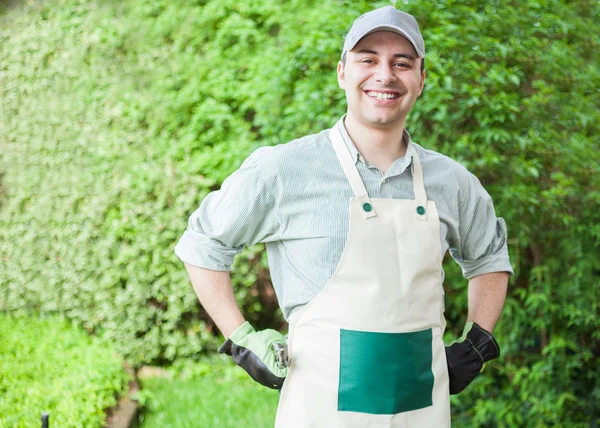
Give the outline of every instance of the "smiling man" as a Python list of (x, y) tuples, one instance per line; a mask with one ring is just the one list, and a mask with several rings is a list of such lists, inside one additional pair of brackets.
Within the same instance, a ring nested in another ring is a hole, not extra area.
[[(380, 30), (363, 37), (352, 49), (345, 48), (342, 60), (338, 65), (338, 79), (340, 87), (345, 90), (348, 104), (348, 110), (344, 123), (347, 131), (361, 154), (384, 172), (397, 159), (405, 154), (406, 144), (398, 144), (402, 139), (406, 117), (424, 88), (425, 72), (421, 67), (424, 59), (419, 57), (414, 46), (406, 37), (391, 31)], [(388, 7), (390, 12), (396, 13), (394, 7)], [(389, 141), (397, 141), (390, 145)]]
[[(452, 159), (415, 144), (403, 126), (425, 83), (425, 45), (415, 18), (390, 6), (374, 10), (356, 19), (345, 40), (337, 70), (339, 87), (346, 92), (347, 113), (330, 129), (282, 145), (257, 149), (219, 190), (208, 195), (189, 220), (188, 227), (175, 249), (184, 262), (200, 301), (227, 339), (220, 350), (230, 356), (259, 383), (281, 391), (276, 427), (442, 427), (450, 425), (450, 394), (461, 392), (500, 351), (492, 333), (502, 310), (511, 268), (507, 252), (505, 223), (495, 215), (492, 200), (474, 176)], [(229, 272), (235, 255), (245, 246), (261, 242), (266, 243), (272, 280), (281, 308), (290, 325), (288, 339), (275, 330), (256, 331), (244, 318), (233, 295)], [(442, 259), (448, 250), (469, 281), (467, 322), (462, 337), (446, 348), (441, 340), (445, 328)]]

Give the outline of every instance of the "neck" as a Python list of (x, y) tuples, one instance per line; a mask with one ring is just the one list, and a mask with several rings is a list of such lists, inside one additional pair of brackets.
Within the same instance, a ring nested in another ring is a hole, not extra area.
[(395, 160), (404, 156), (406, 152), (406, 144), (403, 139), (404, 126), (405, 120), (394, 124), (392, 127), (384, 127), (380, 128), (366, 125), (357, 120), (348, 112), (344, 122), (345, 128), (360, 154), (366, 161), (381, 170), (384, 174)]

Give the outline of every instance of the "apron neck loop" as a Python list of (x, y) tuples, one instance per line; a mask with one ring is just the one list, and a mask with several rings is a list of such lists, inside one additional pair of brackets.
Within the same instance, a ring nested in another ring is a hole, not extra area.
[(339, 121), (334, 127), (330, 129), (330, 138), (338, 158), (355, 196), (358, 200), (362, 208), (363, 217), (366, 219), (377, 216), (375, 210), (371, 202), (363, 182), (355, 166), (355, 161), (344, 142), (338, 126), (341, 126)]
[(427, 214), (426, 210), (427, 206), (427, 198), (424, 185), (422, 168), (419, 156), (413, 145), (414, 144), (409, 144), (409, 149), (412, 159), (411, 167), (413, 179), (413, 187), (415, 199), (415, 205), (414, 218), (423, 221), (427, 220)]
[[(330, 130), (329, 135), (338, 158), (355, 196), (361, 204), (363, 216), (366, 219), (376, 216), (376, 213), (368, 195), (367, 191), (355, 165), (355, 161), (343, 140), (339, 128), (342, 124), (340, 119)], [(412, 156), (411, 168), (413, 179), (413, 187), (415, 199), (415, 203), (414, 218), (422, 221), (427, 221), (427, 198), (424, 185), (421, 163), (417, 152), (412, 144), (407, 144), (407, 155)]]

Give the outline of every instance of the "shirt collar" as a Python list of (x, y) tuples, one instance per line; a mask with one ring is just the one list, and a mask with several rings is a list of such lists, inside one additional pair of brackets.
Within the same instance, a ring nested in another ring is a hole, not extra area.
[[(346, 115), (344, 114), (337, 124), (341, 134), (343, 140), (351, 154), (353, 159), (355, 160), (355, 164), (359, 161), (366, 164), (365, 160), (357, 149), (354, 143), (347, 132), (344, 122)], [(415, 149), (408, 131), (405, 128), (403, 131), (403, 139), (407, 146), (406, 153), (404, 157), (405, 161), (401, 163), (404, 164), (404, 169), (412, 163), (413, 153)], [(410, 155), (408, 159), (406, 155)]]

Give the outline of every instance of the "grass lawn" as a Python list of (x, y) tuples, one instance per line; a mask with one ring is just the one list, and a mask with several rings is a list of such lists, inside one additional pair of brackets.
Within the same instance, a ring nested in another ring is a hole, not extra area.
[(181, 369), (171, 378), (153, 378), (141, 380), (142, 390), (140, 400), (144, 406), (140, 424), (142, 428), (172, 428), (198, 427), (207, 428), (250, 427), (254, 428), (273, 427), (279, 394), (256, 383), (240, 368), (220, 358), (215, 358), (209, 362), (189, 363)]

